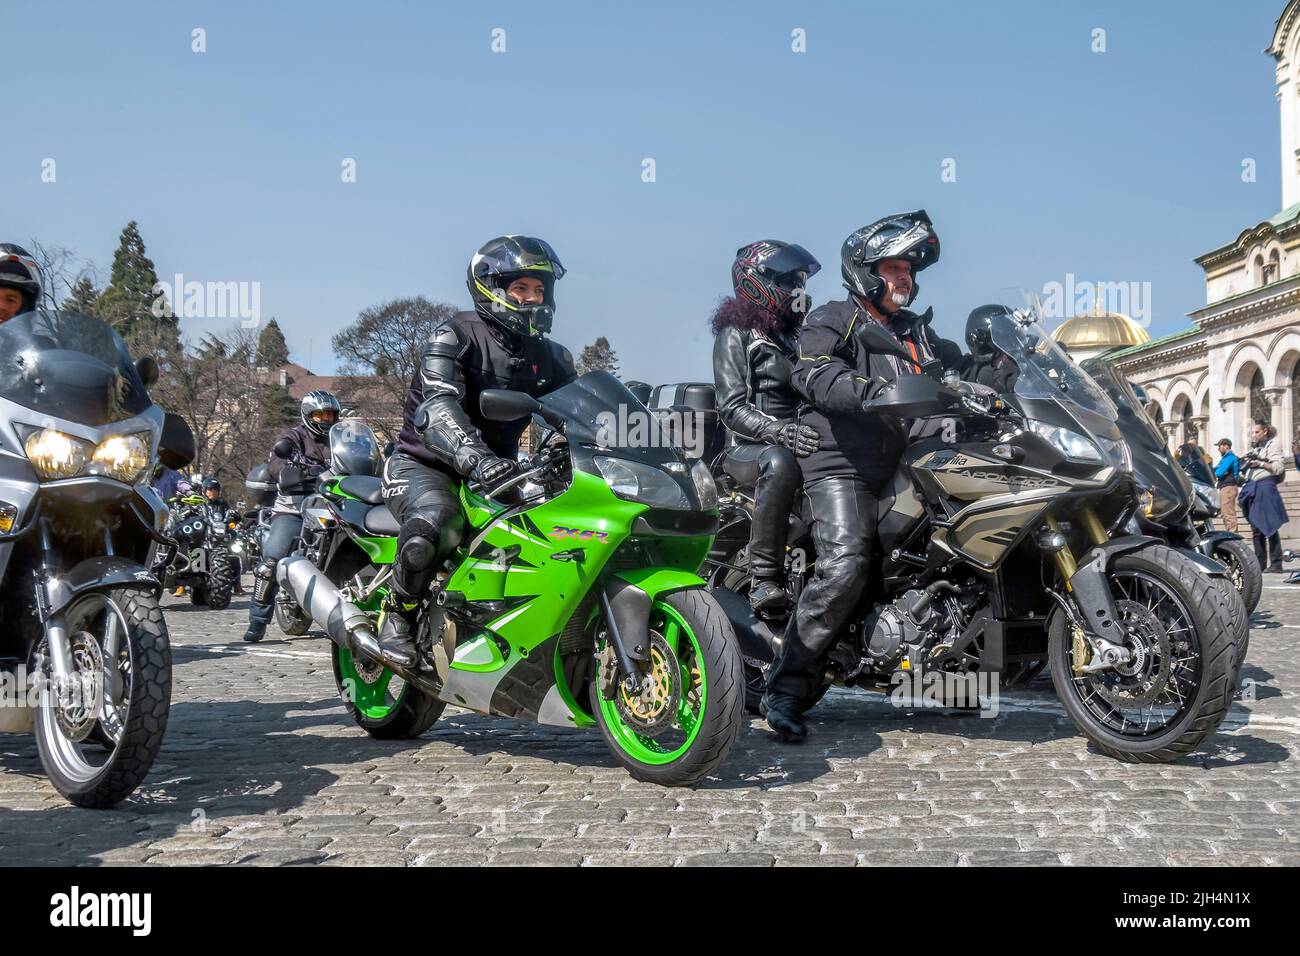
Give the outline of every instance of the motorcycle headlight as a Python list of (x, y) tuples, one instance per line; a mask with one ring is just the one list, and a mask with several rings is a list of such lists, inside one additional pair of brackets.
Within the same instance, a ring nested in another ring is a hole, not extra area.
[(138, 435), (112, 436), (101, 442), (92, 455), (91, 468), (92, 473), (102, 474), (127, 484), (135, 483), (150, 463), (148, 436)]
[(613, 493), (620, 498), (656, 507), (684, 510), (691, 508), (684, 488), (666, 472), (654, 467), (623, 459), (595, 456), (594, 463)]
[(1086, 437), (1071, 430), (1030, 419), (1026, 423), (1029, 430), (1041, 437), (1066, 458), (1074, 461), (1103, 463), (1104, 459), (1102, 453), (1093, 442)]
[(24, 442), (24, 450), (39, 478), (43, 480), (54, 480), (74, 477), (84, 468), (94, 448), (89, 443), (49, 427), (32, 433)]
[(700, 506), (703, 510), (711, 510), (718, 507), (719, 502), (716, 484), (709, 470), (699, 458), (691, 466), (690, 474)]

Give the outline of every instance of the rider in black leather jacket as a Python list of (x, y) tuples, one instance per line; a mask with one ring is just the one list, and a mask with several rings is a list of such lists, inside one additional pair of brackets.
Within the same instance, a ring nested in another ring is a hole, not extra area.
[[(915, 274), (939, 259), (939, 241), (924, 210), (888, 217), (854, 232), (842, 248), (842, 274), (850, 295), (846, 301), (828, 303), (810, 314), (798, 336), (799, 357), (791, 381), (808, 406), (801, 420), (819, 429), (822, 447), (801, 462), (816, 552), (815, 574), (802, 593), (768, 677), (761, 709), (782, 740), (800, 740), (807, 733), (802, 714), (821, 696), (828, 654), (846, 624), (869, 598), (875, 552), (878, 493), (895, 471), (907, 440), (906, 430), (891, 419), (864, 413), (863, 403), (892, 387), (900, 376), (919, 373), (938, 356), (959, 357), (961, 349), (929, 332), (929, 316), (907, 311), (917, 292)], [(913, 360), (875, 351), (854, 331), (873, 321), (886, 328)]]
[(456, 552), (465, 526), (457, 492), (460, 482), (469, 478), (489, 489), (516, 474), (519, 441), (530, 420), (526, 417), (505, 423), (489, 421), (482, 417), (478, 402), (483, 389), (505, 388), (542, 396), (568, 383), (576, 376), (570, 351), (546, 338), (554, 315), (554, 283), (565, 271), (550, 245), (533, 237), (509, 236), (491, 240), (472, 257), (467, 280), (475, 311), (459, 313), (434, 327), (408, 392), (396, 452), (385, 464), (383, 494), (400, 527), (392, 587), (382, 613), (379, 642), (385, 658), (405, 668), (416, 663), (413, 629), (438, 567)]
[(777, 241), (757, 241), (739, 249), (732, 270), (734, 296), (722, 300), (710, 319), (716, 337), (713, 357), (717, 411), (732, 440), (721, 464), (743, 486), (754, 486), (754, 501), (748, 557), (753, 581), (749, 599), (756, 610), (775, 610), (789, 603), (783, 584), (787, 526), (801, 482), (797, 457), (815, 452), (821, 442), (815, 430), (797, 421), (799, 397), (789, 383), (796, 351), (794, 335), (808, 304), (803, 284), (821, 268), (816, 259), (801, 247)]

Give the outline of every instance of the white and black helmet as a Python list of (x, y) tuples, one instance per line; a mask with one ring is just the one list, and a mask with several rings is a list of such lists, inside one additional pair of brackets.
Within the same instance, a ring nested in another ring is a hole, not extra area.
[(907, 305), (914, 301), (919, 288), (915, 278), (917, 273), (938, 261), (940, 253), (939, 240), (924, 209), (885, 217), (859, 229), (846, 239), (842, 248), (842, 274), (845, 286), (849, 291), (878, 306), (885, 286), (877, 271), (879, 263), (888, 259), (904, 259), (912, 265), (913, 287)]
[[(338, 399), (331, 393), (325, 390), (314, 390), (303, 397), (300, 407), (300, 413), (303, 424), (312, 434), (323, 438), (332, 426), (341, 416), (341, 405)], [(331, 409), (334, 413), (334, 421), (327, 423), (317, 423), (312, 420), (311, 415), (315, 412)]]
[(33, 311), (40, 301), (43, 289), (40, 267), (29, 252), (22, 247), (12, 243), (0, 243), (0, 286), (16, 289), (23, 297), (24, 311)]

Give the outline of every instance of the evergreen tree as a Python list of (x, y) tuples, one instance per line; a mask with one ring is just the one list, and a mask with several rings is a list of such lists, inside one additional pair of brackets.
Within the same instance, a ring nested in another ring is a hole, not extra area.
[(100, 294), (89, 277), (82, 275), (71, 288), (68, 296), (61, 305), (62, 310), (93, 317), (97, 315), (97, 301)]
[(145, 246), (135, 221), (130, 221), (122, 231), (118, 248), (115, 253), (109, 282), (96, 303), (96, 314), (117, 329), (130, 345), (136, 341), (147, 341), (156, 348), (159, 342), (179, 344), (178, 322), (170, 303), (153, 291), (158, 281), (153, 261), (146, 254)]
[(601, 336), (591, 345), (585, 346), (575, 364), (577, 373), (581, 375), (592, 371), (601, 370), (616, 373), (618, 369), (618, 363), (616, 354), (606, 337)]
[(260, 367), (272, 369), (279, 368), (289, 363), (289, 351), (286, 340), (276, 321), (273, 317), (262, 330), (258, 340), (256, 364)]

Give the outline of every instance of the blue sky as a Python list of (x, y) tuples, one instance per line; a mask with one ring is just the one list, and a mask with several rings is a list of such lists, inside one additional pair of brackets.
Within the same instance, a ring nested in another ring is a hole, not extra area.
[[(261, 282), (263, 317), (277, 316), (296, 358), (321, 373), (333, 370), (328, 337), (371, 303), (417, 293), (464, 306), (468, 256), (487, 238), (511, 231), (547, 238), (570, 270), (559, 286), (555, 338), (576, 350), (603, 333), (613, 342), (625, 375), (657, 382), (711, 377), (707, 313), (728, 287), (735, 248), (757, 238), (782, 238), (809, 247), (824, 265), (809, 287), (815, 302), (842, 296), (837, 256), (844, 235), (887, 212), (926, 207), (942, 238), (942, 261), (922, 276), (918, 306), (933, 305), (939, 331), (959, 338), (968, 312), (1004, 288), (1078, 279), (1151, 283), (1152, 334), (1177, 330), (1204, 300), (1203, 275), (1191, 260), (1280, 209), (1278, 122), (1272, 60), (1262, 53), (1284, 2), (975, 2), (519, 3), (67, 3), (0, 0), (5, 16), (8, 148), (0, 152), (3, 239), (43, 238), (96, 261), (105, 277), (121, 226), (136, 218), (161, 277)], [(193, 28), (206, 29), (207, 53), (190, 52)], [(57, 160), (57, 183), (41, 183), (41, 161)], [(357, 183), (341, 182), (343, 159), (357, 160)], [(792, 29), (806, 30), (807, 53), (791, 52)], [(1257, 160), (1257, 182), (1242, 183), (1241, 161)], [(492, 29), (505, 29), (506, 53), (491, 52)], [(1091, 52), (1093, 29), (1106, 30), (1106, 53)], [(940, 181), (943, 160), (956, 160), (956, 182)], [(229, 323), (187, 319), (190, 334)], [(656, 182), (641, 181), (645, 157), (656, 160)]]

